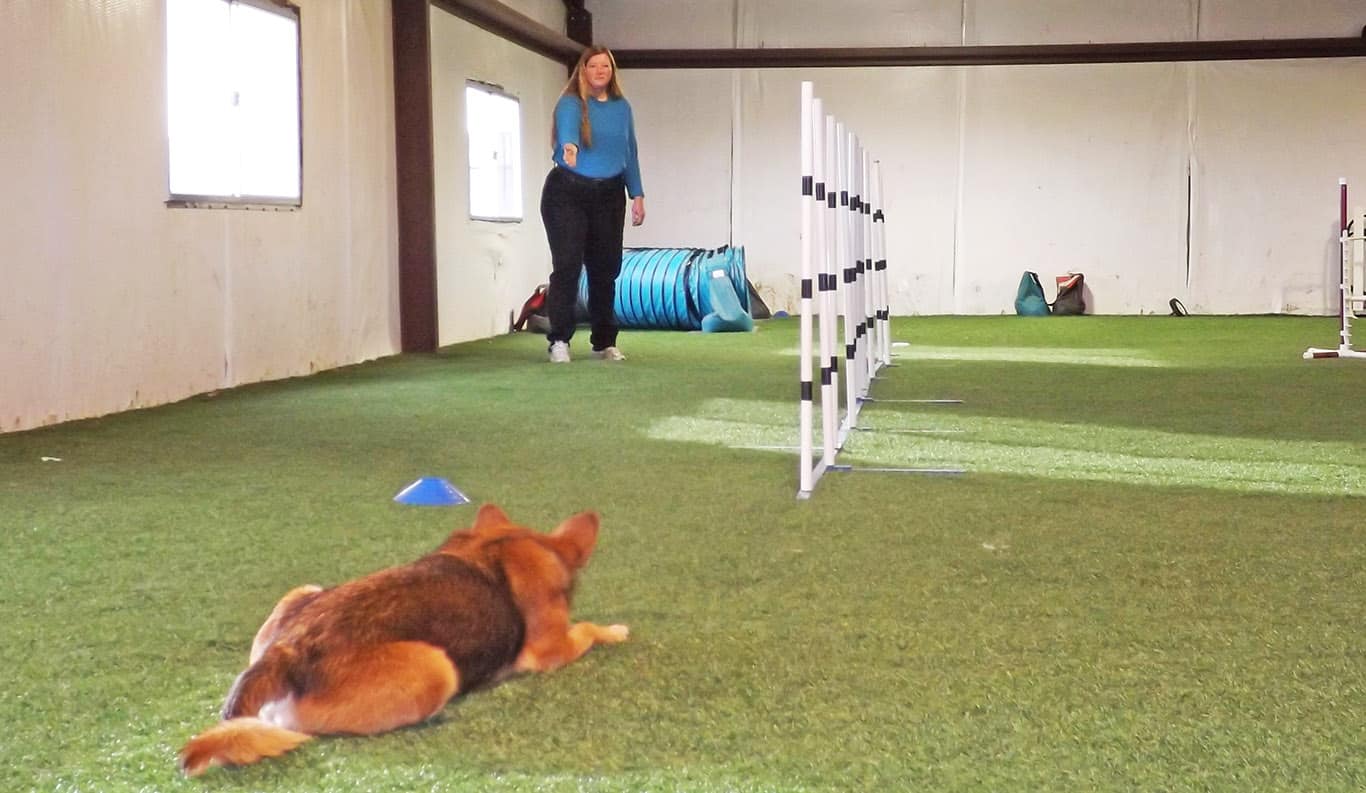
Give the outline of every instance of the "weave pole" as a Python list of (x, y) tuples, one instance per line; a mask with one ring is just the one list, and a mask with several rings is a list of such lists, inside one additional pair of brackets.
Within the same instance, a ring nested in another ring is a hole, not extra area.
[(826, 178), (833, 151), (834, 119), (824, 113), (822, 99), (812, 98), (812, 140), (815, 183), (814, 195), (817, 218), (814, 243), (821, 263), (818, 280), (819, 356), (821, 367), (822, 443), (821, 472), (834, 463), (836, 451), (838, 388), (838, 364), (834, 354), (834, 335), (836, 282), (833, 272), (835, 262), (832, 217), (829, 209), (834, 207), (834, 193), (827, 194)]
[(860, 195), (859, 208), (862, 233), (862, 250), (860, 288), (863, 298), (863, 325), (865, 329), (865, 342), (863, 354), (864, 365), (870, 381), (865, 389), (865, 395), (871, 388), (871, 380), (876, 377), (881, 366), (879, 329), (873, 318), (878, 311), (876, 291), (874, 280), (874, 233), (871, 209), (871, 158), (867, 150), (860, 147)]
[[(837, 234), (841, 242), (837, 250), (842, 282), (842, 297), (843, 335), (845, 346), (845, 369), (846, 409), (845, 418), (840, 425), (842, 435), (846, 434), (850, 425), (849, 412), (856, 411), (861, 391), (861, 379), (857, 360), (858, 342), (858, 329), (851, 319), (855, 316), (854, 301), (856, 276), (854, 227), (850, 218), (852, 200), (855, 196), (851, 183), (852, 138), (842, 122), (836, 122), (838, 160), (835, 173), (840, 192), (840, 208), (836, 218)], [(837, 444), (842, 446), (843, 436)]]
[(868, 270), (868, 225), (865, 214), (866, 162), (866, 153), (858, 137), (851, 133), (850, 179), (854, 191), (851, 197), (851, 222), (854, 227), (854, 260), (853, 315), (856, 320), (856, 357), (858, 365), (859, 386), (858, 390), (859, 404), (849, 411), (851, 429), (856, 426), (858, 409), (869, 392), (874, 371), (869, 353), (870, 343), (868, 316), (867, 276)]
[(875, 319), (878, 325), (878, 338), (880, 345), (877, 354), (881, 366), (891, 366), (889, 290), (888, 286), (886, 252), (886, 227), (883, 200), (881, 170), (879, 161), (874, 161), (871, 185), (871, 198), (873, 209), (872, 220), (874, 229), (873, 238), (873, 280), (876, 296), (877, 313)]
[[(800, 315), (799, 499), (809, 499), (822, 476), (829, 471), (859, 471), (948, 474), (963, 473), (961, 468), (859, 468), (837, 464), (835, 458), (857, 426), (862, 404), (874, 401), (869, 394), (872, 380), (891, 361), (889, 289), (880, 165), (862, 146), (855, 134), (826, 112), (810, 81), (801, 83), (800, 143), (801, 147)], [(813, 358), (820, 362), (821, 453), (818, 461), (814, 446), (815, 395)], [(835, 336), (841, 331), (844, 343), (844, 372), (841, 384)], [(956, 403), (960, 400), (889, 400), (896, 402)], [(900, 430), (904, 432), (938, 432), (944, 430)]]
[(1358, 248), (1366, 247), (1366, 229), (1358, 228), (1353, 234), (1348, 217), (1348, 184), (1346, 178), (1339, 178), (1340, 234), (1339, 323), (1339, 346), (1335, 349), (1310, 347), (1301, 357), (1308, 360), (1330, 358), (1366, 358), (1366, 352), (1355, 350), (1352, 345), (1352, 321), (1358, 308), (1366, 307), (1366, 285), (1358, 275), (1354, 263), (1354, 258), (1361, 253)]
[(812, 437), (813, 393), (811, 352), (812, 342), (812, 223), (814, 208), (814, 191), (812, 117), (813, 84), (804, 81), (801, 85), (801, 181), (800, 324), (800, 398), (799, 421), (800, 491), (809, 494), (814, 487), (818, 472), (813, 469), (813, 441)]

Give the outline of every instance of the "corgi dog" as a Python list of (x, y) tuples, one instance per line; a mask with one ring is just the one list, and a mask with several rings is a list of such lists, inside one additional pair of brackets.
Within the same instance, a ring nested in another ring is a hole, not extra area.
[(180, 769), (193, 777), (216, 765), (243, 765), (283, 754), (320, 734), (371, 735), (418, 723), (438, 713), (455, 696), (496, 683), (515, 673), (550, 671), (576, 660), (596, 644), (614, 644), (628, 639), (628, 627), (570, 621), (570, 601), (576, 576), (590, 558), (598, 537), (600, 519), (594, 511), (573, 515), (548, 535), (515, 524), (494, 504), (481, 506), (471, 528), (455, 531), (437, 550), (409, 564), (385, 569), (328, 589), (312, 585), (296, 587), (280, 600), (253, 639), (247, 668), (235, 679), (222, 710), (222, 721), (191, 739), (179, 752)]

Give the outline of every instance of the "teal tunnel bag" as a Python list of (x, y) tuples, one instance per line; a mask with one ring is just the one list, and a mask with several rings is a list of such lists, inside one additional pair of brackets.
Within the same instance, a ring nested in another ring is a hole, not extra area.
[(1050, 312), (1040, 280), (1036, 272), (1026, 271), (1021, 278), (1014, 304), (1016, 313), (1023, 316), (1048, 316)]

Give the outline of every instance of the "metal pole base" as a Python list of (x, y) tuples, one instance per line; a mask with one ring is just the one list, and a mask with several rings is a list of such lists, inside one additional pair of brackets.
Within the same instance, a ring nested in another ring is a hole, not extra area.
[(967, 473), (966, 469), (953, 467), (936, 468), (932, 467), (859, 467), (847, 465), (837, 465), (829, 467), (828, 471), (842, 473), (895, 473), (929, 475), (959, 475)]
[(1359, 351), (1355, 350), (1350, 347), (1341, 347), (1336, 349), (1314, 348), (1310, 348), (1306, 350), (1302, 357), (1306, 360), (1324, 359), (1331, 358), (1343, 358), (1366, 359), (1366, 351)]
[(858, 401), (862, 403), (914, 404), (923, 404), (952, 405), (963, 404), (963, 400), (959, 399), (879, 399), (871, 397), (860, 397)]

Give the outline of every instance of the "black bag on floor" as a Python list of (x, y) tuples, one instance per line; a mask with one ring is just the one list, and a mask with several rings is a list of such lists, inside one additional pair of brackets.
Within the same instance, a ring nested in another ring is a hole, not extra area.
[(1057, 295), (1052, 305), (1052, 314), (1057, 315), (1085, 315), (1086, 307), (1083, 291), (1084, 277), (1082, 273), (1069, 273), (1067, 276), (1057, 276)]

